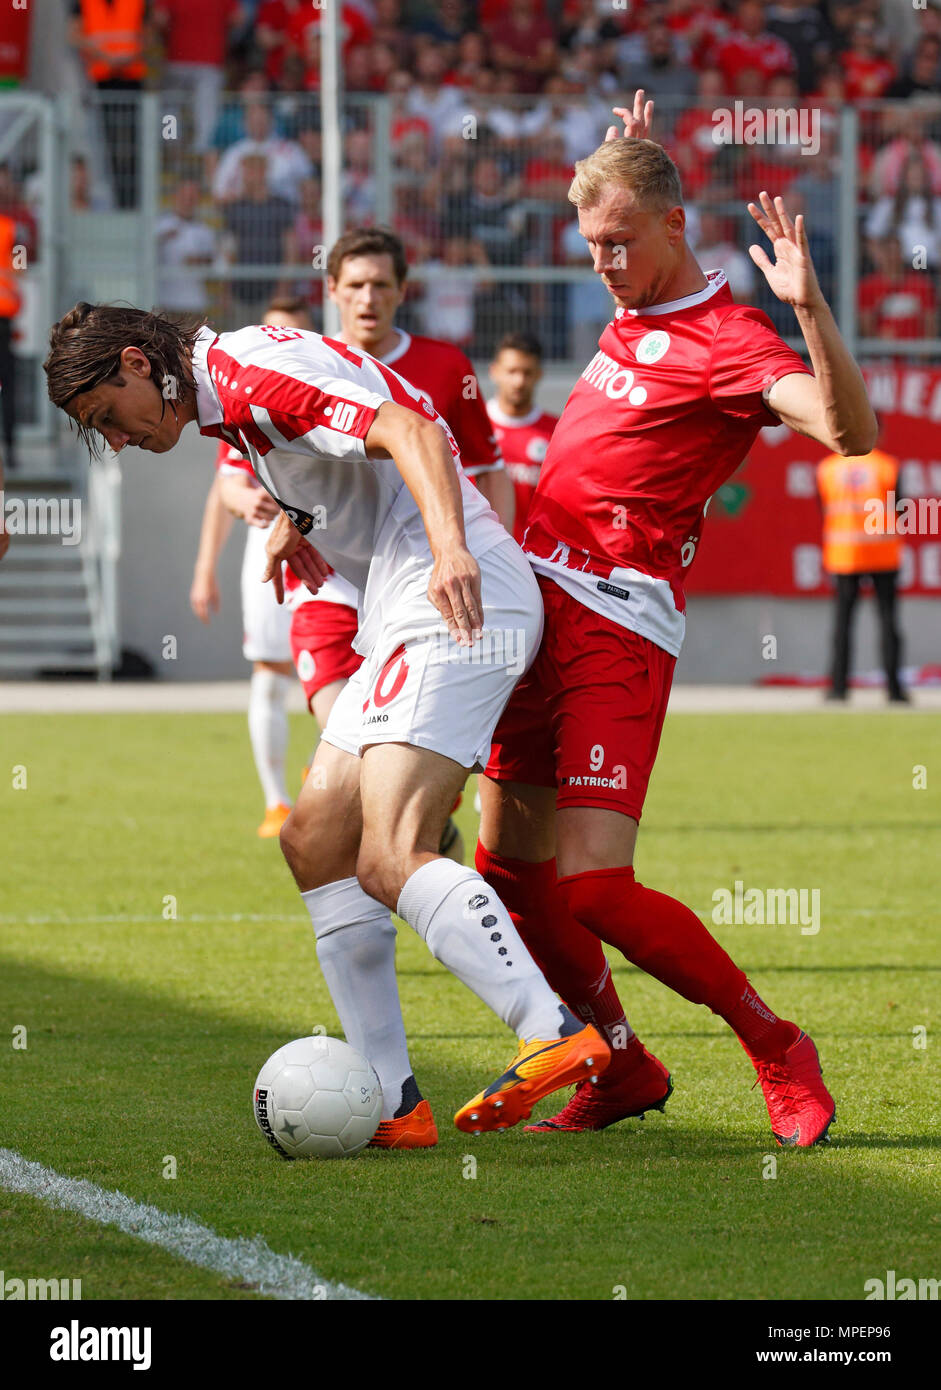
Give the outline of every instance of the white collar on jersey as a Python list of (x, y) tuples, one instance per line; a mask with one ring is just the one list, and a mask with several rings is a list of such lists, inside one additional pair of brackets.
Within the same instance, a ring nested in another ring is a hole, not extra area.
[(208, 351), (219, 335), (209, 327), (205, 326), (200, 329), (193, 346), (192, 357), (192, 365), (196, 388), (197, 422), (199, 428), (220, 423), (225, 416), (212, 382), (208, 366)]
[(725, 271), (721, 269), (707, 272), (708, 285), (699, 292), (679, 299), (638, 309), (616, 310), (615, 318), (620, 318), (624, 312), (634, 317), (644, 317), (661, 315), (689, 308), (704, 302), (710, 298), (727, 283), (727, 276)]
[(502, 427), (507, 428), (524, 427), (534, 424), (543, 414), (542, 408), (537, 405), (528, 413), (524, 416), (512, 416), (505, 414), (494, 399), (486, 403), (487, 412), (491, 420)]
[(405, 355), (412, 343), (412, 339), (410, 334), (400, 328), (394, 329), (399, 335), (400, 342), (388, 353), (378, 360), (382, 361), (386, 365), (391, 365)]

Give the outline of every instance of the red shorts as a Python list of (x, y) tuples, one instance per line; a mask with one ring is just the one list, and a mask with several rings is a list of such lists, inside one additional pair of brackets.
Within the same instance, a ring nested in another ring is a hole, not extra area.
[(348, 605), (322, 601), (302, 603), (292, 614), (290, 636), (293, 657), (310, 709), (313, 697), (319, 690), (338, 680), (348, 680), (359, 667), (362, 659), (352, 648), (358, 625), (357, 611)]
[(486, 775), (498, 781), (514, 781), (537, 786), (558, 787), (557, 806), (590, 806), (616, 811), (639, 820), (658, 747), (675, 667), (675, 658), (647, 639), (593, 612), (545, 576), (537, 576), (545, 605), (545, 632), (535, 661), (515, 689), (495, 731)]

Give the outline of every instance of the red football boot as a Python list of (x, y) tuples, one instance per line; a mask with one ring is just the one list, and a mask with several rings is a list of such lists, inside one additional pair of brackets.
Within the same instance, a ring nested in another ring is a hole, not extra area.
[(754, 1062), (767, 1107), (773, 1135), (780, 1146), (808, 1147), (828, 1141), (828, 1131), (836, 1116), (835, 1103), (823, 1082), (817, 1049), (810, 1037), (802, 1032), (777, 1062)]
[(586, 1130), (601, 1130), (624, 1119), (634, 1117), (642, 1118), (646, 1111), (656, 1109), (662, 1111), (673, 1090), (672, 1080), (666, 1068), (633, 1037), (622, 1060), (617, 1049), (612, 1050), (612, 1060), (604, 1077), (596, 1084), (587, 1081), (580, 1084), (566, 1106), (557, 1114), (547, 1119), (526, 1127), (526, 1132), (578, 1132)]

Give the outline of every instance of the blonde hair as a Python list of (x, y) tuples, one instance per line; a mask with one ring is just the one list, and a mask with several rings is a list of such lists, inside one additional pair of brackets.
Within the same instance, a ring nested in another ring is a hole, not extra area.
[(608, 192), (619, 189), (633, 193), (640, 205), (663, 211), (681, 204), (683, 200), (680, 176), (675, 164), (662, 146), (650, 140), (618, 138), (604, 143), (590, 155), (575, 163), (575, 174), (568, 192), (568, 200), (577, 207), (594, 207)]

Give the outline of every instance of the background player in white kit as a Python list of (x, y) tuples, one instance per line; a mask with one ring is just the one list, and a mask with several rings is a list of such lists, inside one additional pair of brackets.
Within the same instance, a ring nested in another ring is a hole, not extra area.
[[(243, 456), (227, 441), (219, 441), (216, 472), (207, 497), (190, 595), (191, 608), (205, 624), (219, 607), (217, 563), (231, 530), (233, 515), (247, 522), (240, 588), (243, 619), (243, 654), (253, 665), (249, 697), (248, 724), (253, 755), (265, 799), (265, 815), (257, 830), (261, 838), (276, 838), (291, 808), (285, 777), (285, 756), (288, 739), (287, 698), (294, 679), (290, 637), (291, 617), (261, 578), (267, 563), (265, 542), (278, 512), (277, 503), (238, 465)], [(273, 326), (311, 327), (304, 303), (286, 298), (271, 301), (262, 321)]]
[[(558, 1000), (527, 953), (504, 906), (477, 873), (441, 857), (436, 851), (447, 813), (468, 771), (486, 759), (494, 726), (518, 676), (532, 660), (543, 627), (538, 587), (522, 552), (462, 473), (456, 446), (446, 424), (410, 385), (384, 365), (320, 335), (258, 325), (229, 334), (183, 330), (158, 313), (82, 303), (52, 328), (46, 368), (50, 399), (78, 423), (80, 436), (94, 449), (96, 431), (117, 451), (129, 444), (160, 454), (174, 447), (186, 422), (197, 420), (202, 433), (225, 439), (249, 455), (256, 475), (285, 512), (269, 545), (271, 577), (281, 589), (281, 558), (318, 583), (324, 569), (302, 537), (313, 529), (323, 558), (363, 593), (357, 648), (365, 659), (334, 708), (314, 763), (325, 776), (308, 778), (282, 833), (282, 844), (317, 933), (363, 925), (384, 932), (393, 908), (413, 926), (435, 956), (494, 1010), (520, 1037), (520, 1049), (504, 1074), (459, 1110), (454, 1122), (469, 1133), (504, 1128), (527, 1116), (539, 1098), (607, 1066), (611, 1052), (592, 1026), (582, 1026)], [(369, 1001), (359, 1000), (365, 1027)]]

